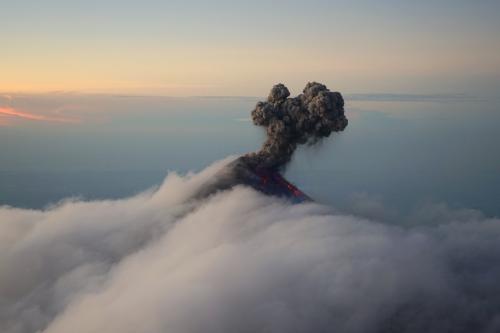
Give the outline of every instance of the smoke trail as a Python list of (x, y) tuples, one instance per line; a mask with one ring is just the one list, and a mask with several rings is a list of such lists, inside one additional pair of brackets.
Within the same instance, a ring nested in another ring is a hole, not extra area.
[(255, 125), (266, 127), (267, 139), (259, 152), (245, 155), (246, 162), (253, 168), (279, 169), (289, 162), (293, 153), (298, 145), (307, 143), (312, 144), (324, 137), (328, 137), (331, 133), (344, 130), (348, 123), (344, 113), (344, 100), (339, 92), (330, 92), (325, 85), (315, 82), (309, 82), (304, 89), (303, 93), (293, 98), (289, 98), (289, 90), (282, 84), (278, 84), (273, 87), (266, 102), (258, 102), (251, 115)]
[(354, 332), (499, 332), (500, 326), (500, 220), (473, 216), (458, 221), (445, 219), (438, 225), (402, 228), (337, 213), (331, 209), (314, 203), (294, 205), (240, 186), (199, 201), (191, 200), (202, 186), (228, 164), (228, 159), (197, 174), (180, 177), (171, 173), (159, 188), (124, 200), (87, 202), (69, 201), (43, 211), (38, 211), (0, 207), (0, 331), (5, 333), (62, 332), (154, 333), (159, 332)]

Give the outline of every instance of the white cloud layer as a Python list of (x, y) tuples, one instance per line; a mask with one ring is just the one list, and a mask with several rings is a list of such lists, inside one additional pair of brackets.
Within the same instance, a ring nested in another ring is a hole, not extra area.
[(500, 325), (500, 220), (471, 215), (469, 219), (447, 220), (440, 224), (400, 227), (337, 213), (330, 208), (313, 203), (294, 205), (239, 187), (219, 194), (202, 202), (190, 202), (189, 197), (227, 161), (222, 161), (197, 174), (181, 177), (171, 173), (159, 188), (127, 199), (95, 202), (68, 201), (43, 211), (35, 211), (5, 207), (0, 207), (0, 331), (7, 333), (44, 332), (50, 333), (85, 332), (114, 333), (257, 332), (499, 332)]

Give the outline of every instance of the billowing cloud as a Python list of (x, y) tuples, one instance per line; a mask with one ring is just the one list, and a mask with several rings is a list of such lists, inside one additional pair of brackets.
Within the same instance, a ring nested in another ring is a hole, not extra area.
[(298, 145), (307, 143), (312, 144), (318, 142), (321, 138), (328, 137), (333, 132), (343, 131), (349, 122), (344, 113), (344, 101), (342, 95), (338, 92), (331, 92), (325, 85), (315, 82), (308, 82), (303, 90), (303, 93), (293, 98), (289, 98), (290, 92), (284, 84), (278, 84), (272, 87), (266, 102), (258, 102), (251, 114), (253, 123), (266, 129), (267, 138), (260, 151), (243, 156), (245, 163), (251, 167), (274, 169), (283, 168), (290, 160)]
[(223, 161), (199, 173), (181, 177), (171, 173), (159, 188), (123, 200), (86, 202), (68, 201), (42, 211), (0, 207), (0, 331), (8, 333), (40, 332), (135, 332), (393, 332), (498, 332), (500, 328), (500, 220), (474, 216), (426, 226), (400, 227), (337, 213), (328, 207), (313, 203), (293, 205), (240, 186), (200, 201), (190, 200), (207, 180), (214, 176), (227, 161)]

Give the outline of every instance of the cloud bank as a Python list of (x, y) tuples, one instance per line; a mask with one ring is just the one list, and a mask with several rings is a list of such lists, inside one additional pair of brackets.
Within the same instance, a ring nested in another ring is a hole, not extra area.
[(8, 333), (41, 332), (135, 332), (358, 332), (499, 332), (500, 325), (500, 220), (472, 217), (458, 221), (444, 220), (438, 224), (405, 228), (338, 213), (331, 208), (314, 203), (294, 205), (239, 186), (201, 201), (190, 200), (205, 182), (226, 164), (227, 160), (215, 164), (199, 173), (185, 176), (170, 174), (159, 188), (123, 200), (86, 202), (68, 201), (42, 211), (0, 207), (0, 331)]

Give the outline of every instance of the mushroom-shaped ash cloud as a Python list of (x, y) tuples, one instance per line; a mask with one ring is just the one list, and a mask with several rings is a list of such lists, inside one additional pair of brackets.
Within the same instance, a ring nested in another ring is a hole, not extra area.
[(344, 130), (348, 123), (347, 119), (344, 114), (344, 101), (342, 95), (338, 92), (332, 92), (325, 85), (315, 82), (309, 82), (299, 96), (290, 98), (290, 92), (284, 84), (278, 84), (274, 86), (265, 102), (258, 102), (251, 114), (254, 124), (265, 127), (267, 131), (267, 138), (260, 151), (243, 156), (247, 164), (255, 168), (279, 170), (289, 162), (298, 144), (313, 144), (324, 137), (328, 137), (331, 133)]

